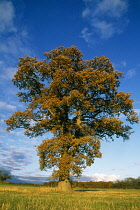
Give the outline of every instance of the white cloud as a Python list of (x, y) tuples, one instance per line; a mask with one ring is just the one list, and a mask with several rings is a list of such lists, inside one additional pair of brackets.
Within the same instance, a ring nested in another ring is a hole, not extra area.
[(113, 36), (116, 31), (116, 30), (113, 25), (113, 24), (108, 22), (104, 20), (98, 20), (94, 22), (93, 25), (96, 29), (96, 30), (100, 35), (102, 39), (107, 38), (107, 39)]
[(15, 131), (10, 131), (10, 135), (11, 134), (15, 135), (19, 137), (21, 136), (24, 136), (24, 132), (23, 131), (19, 132)]
[[(0, 63), (0, 78), (1, 76), (0, 84), (5, 85), (5, 80), (11, 80), (14, 76), (15, 72), (16, 74), (17, 68), (18, 67), (13, 67), (9, 65), (6, 65), (10, 62), (7, 61), (7, 63), (3, 61)], [(1, 50), (1, 46), (0, 44), (0, 48)]]
[(0, 65), (3, 65), (4, 62), (1, 60), (0, 61)]
[(136, 166), (140, 166), (140, 161), (138, 161), (133, 164)]
[(11, 80), (14, 76), (15, 72), (16, 74), (17, 68), (13, 67), (6, 67), (8, 68), (4, 67), (1, 72), (1, 78), (6, 79), (10, 79)]
[(15, 32), (16, 30), (16, 28), (14, 26), (13, 21), (15, 17), (15, 14), (14, 7), (11, 1), (1, 1), (0, 4), (0, 32), (6, 32), (4, 31), (8, 32), (6, 31), (11, 32)]
[(7, 54), (12, 54), (14, 56), (18, 57), (20, 55), (30, 54), (32, 50), (28, 47), (27, 38), (24, 33), (17, 31), (19, 32), (10, 36), (6, 37), (3, 36), (3, 41), (0, 46), (0, 51)]
[(27, 30), (25, 25), (19, 24), (17, 25), (15, 20), (18, 18), (18, 11), (15, 11), (15, 8), (12, 2), (10, 1), (1, 1), (0, 4), (0, 27), (1, 37), (0, 52), (3, 53), (3, 56), (7, 55), (11, 55), (15, 57), (23, 56), (26, 54), (30, 54), (32, 51), (31, 47), (29, 45), (29, 38)]
[(127, 65), (128, 64), (124, 61), (121, 62), (121, 63), (123, 67), (126, 67)]
[(139, 115), (140, 115), (140, 109), (134, 109), (135, 112)]
[(112, 175), (100, 174), (96, 173), (93, 175), (89, 176), (91, 179), (91, 181), (115, 181), (120, 179), (120, 175)]
[(95, 13), (96, 17), (97, 15), (99, 16), (104, 15), (106, 16), (118, 18), (122, 16), (127, 10), (128, 4), (127, 6), (127, 1), (125, 0), (101, 0), (103, 1), (98, 1), (99, 3), (98, 2), (96, 9), (95, 8)]
[(84, 18), (90, 15), (90, 10), (91, 9), (87, 8), (83, 11), (82, 16)]
[(132, 69), (128, 71), (126, 75), (126, 79), (131, 79), (136, 73), (135, 69)]
[(16, 106), (9, 104), (5, 103), (7, 102), (0, 101), (0, 108), (3, 109), (11, 111), (15, 111), (16, 110)]
[(89, 33), (88, 30), (88, 28), (84, 28), (81, 33), (82, 34), (81, 37), (85, 39), (84, 40), (87, 42), (90, 42), (92, 34), (93, 33)]
[[(125, 15), (127, 11), (128, 7), (128, 5), (127, 0), (84, 0), (86, 6), (83, 12), (82, 13), (82, 17), (87, 20), (88, 24), (90, 25), (88, 29), (86, 30), (90, 29), (91, 32), (88, 33), (91, 33), (93, 35), (92, 40), (93, 38), (93, 41), (96, 36), (101, 38), (102, 39), (106, 39), (110, 38), (115, 34), (120, 34), (128, 24), (128, 20)], [(85, 40), (86, 42), (90, 41), (85, 37), (87, 36), (82, 36)], [(93, 33), (94, 30), (94, 35)]]
[(41, 184), (47, 181), (48, 176), (44, 175), (45, 176), (28, 176), (30, 175), (26, 176), (20, 176), (22, 175), (18, 176), (14, 176), (15, 179), (16, 177), (15, 181), (17, 182), (17, 181), (21, 183), (21, 182), (24, 183), (32, 183)]
[[(31, 156), (32, 155), (28, 154), (28, 150), (27, 152), (25, 147), (25, 149), (23, 148), (18, 148), (18, 149), (14, 146), (10, 146), (10, 145), (5, 143), (1, 141), (0, 140), (1, 154), (0, 152), (1, 160), (0, 167), (5, 167), (10, 168), (11, 166), (11, 170), (14, 169), (12, 170), (18, 169), (22, 169), (22, 166), (25, 166), (31, 163), (32, 159), (31, 161)], [(22, 152), (21, 150), (22, 149)]]

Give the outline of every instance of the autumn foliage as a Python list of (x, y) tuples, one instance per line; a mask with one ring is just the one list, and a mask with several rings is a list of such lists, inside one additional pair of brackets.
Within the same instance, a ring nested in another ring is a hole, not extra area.
[(8, 130), (12, 130), (16, 128), (24, 128), (26, 136), (35, 137), (51, 131), (54, 135), (53, 138), (43, 140), (41, 145), (38, 148), (38, 155), (40, 159), (40, 166), (41, 170), (52, 168), (53, 172), (52, 177), (57, 178), (61, 181), (69, 179), (71, 175), (76, 176), (80, 176), (84, 167), (92, 165), (96, 157), (101, 158), (100, 145), (100, 140), (104, 138), (109, 138), (113, 139), (114, 135), (128, 139), (131, 133), (131, 129), (130, 125), (125, 125), (119, 116), (124, 115), (126, 120), (132, 124), (138, 121), (137, 115), (133, 110), (133, 100), (129, 98), (132, 95), (122, 92), (118, 92), (118, 88), (120, 84), (120, 79), (124, 73), (115, 70), (109, 59), (103, 56), (94, 58), (90, 60), (84, 60), (82, 54), (75, 46), (67, 48), (63, 47), (59, 47), (45, 54), (45, 60), (39, 61), (35, 58), (27, 56), (19, 59), (18, 70), (14, 76), (13, 83), (22, 91), (18, 93), (21, 102), (26, 102), (27, 108), (23, 111), (17, 111), (6, 121)]

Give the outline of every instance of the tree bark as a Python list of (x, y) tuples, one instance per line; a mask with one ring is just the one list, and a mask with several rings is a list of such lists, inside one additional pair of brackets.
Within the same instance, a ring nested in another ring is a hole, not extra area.
[(70, 181), (67, 179), (63, 180), (65, 181), (59, 181), (58, 185), (58, 189), (61, 191), (68, 192), (72, 192), (73, 191)]

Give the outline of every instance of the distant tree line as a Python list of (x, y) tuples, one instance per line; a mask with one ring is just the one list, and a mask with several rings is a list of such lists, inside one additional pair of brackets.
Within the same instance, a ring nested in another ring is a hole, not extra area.
[[(136, 178), (137, 179), (133, 178), (129, 177), (131, 178), (127, 178), (124, 180), (118, 180), (115, 182), (110, 181), (106, 182), (102, 181), (95, 181), (97, 182), (93, 181), (85, 182), (72, 181), (71, 183), (73, 188), (113, 188), (130, 189), (140, 189), (140, 177)], [(57, 187), (58, 183), (58, 181), (49, 181), (51, 182), (47, 182), (43, 183), (44, 186), (53, 187)]]
[(124, 179), (126, 180), (122, 180), (120, 181), (121, 180), (116, 181), (113, 185), (114, 188), (129, 189), (135, 189), (133, 188), (138, 189), (140, 189), (140, 175), (139, 177), (135, 179), (136, 178), (130, 178), (132, 177), (128, 178)]
[[(71, 184), (73, 188), (112, 188), (129, 189), (140, 189), (140, 176), (137, 178), (132, 178), (130, 177), (123, 180), (118, 180), (115, 182), (110, 181), (106, 182), (102, 181), (93, 181), (85, 182), (71, 181)], [(9, 179), (13, 178), (8, 173), (1, 170), (0, 171), (0, 182), (4, 182), (8, 179)], [(52, 187), (57, 187), (58, 185), (58, 181), (48, 181), (50, 182), (45, 182), (44, 181), (43, 186)], [(9, 184), (15, 184), (28, 185), (32, 185), (37, 186), (40, 184), (26, 183), (12, 183), (12, 182)], [(9, 183), (8, 181), (7, 183)]]
[[(83, 182), (73, 181), (71, 183), (73, 188), (110, 188), (112, 187), (114, 183), (110, 181), (108, 182), (102, 182), (104, 181), (96, 182), (91, 181), (87, 182)], [(46, 182), (42, 184), (49, 187), (57, 187), (58, 183), (58, 181), (49, 181), (51, 182)]]
[(114, 183), (110, 181), (108, 182), (101, 181), (97, 182), (90, 181), (88, 182), (73, 182), (73, 187), (86, 188), (111, 188), (113, 184)]

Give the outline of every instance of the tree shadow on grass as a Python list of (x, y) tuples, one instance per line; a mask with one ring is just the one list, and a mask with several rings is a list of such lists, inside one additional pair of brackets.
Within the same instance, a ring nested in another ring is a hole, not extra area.
[(91, 191), (100, 191), (102, 190), (90, 189), (74, 189), (74, 191), (84, 192)]

